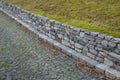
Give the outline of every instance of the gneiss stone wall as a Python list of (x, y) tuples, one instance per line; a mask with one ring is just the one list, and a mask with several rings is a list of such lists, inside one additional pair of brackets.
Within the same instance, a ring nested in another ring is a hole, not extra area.
[(107, 70), (105, 69), (109, 68), (111, 69), (107, 69), (113, 71), (116, 73), (117, 70), (118, 74), (117, 72), (117, 78), (120, 74), (119, 74), (120, 72), (120, 38), (115, 38), (111, 36), (97, 32), (95, 32), (87, 30), (80, 28), (75, 27), (70, 25), (64, 24), (60, 22), (53, 20), (50, 19), (36, 14), (34, 14), (30, 12), (25, 10), (18, 7), (16, 7), (3, 1), (0, 1), (0, 8), (2, 9), (8, 13), (16, 18), (17, 18), (28, 24), (31, 24), (34, 29), (54, 40), (55, 40), (65, 46), (73, 50), (74, 50), (80, 54), (82, 54), (98, 62), (100, 64), (95, 67), (103, 68), (103, 70)]

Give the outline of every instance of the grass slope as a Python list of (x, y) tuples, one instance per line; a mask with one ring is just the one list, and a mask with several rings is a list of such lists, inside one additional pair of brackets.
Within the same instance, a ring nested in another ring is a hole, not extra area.
[(9, 2), (20, 7), (30, 11), (34, 13), (42, 15), (62, 22), (65, 23), (79, 27), (87, 29), (104, 33), (111, 35), (115, 37), (120, 37), (120, 4), (120, 0), (6, 0)]

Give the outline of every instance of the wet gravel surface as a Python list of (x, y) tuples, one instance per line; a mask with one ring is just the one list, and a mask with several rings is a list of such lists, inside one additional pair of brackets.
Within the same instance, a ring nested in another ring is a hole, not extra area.
[(55, 55), (55, 53), (51, 50), (44, 46), (38, 41), (36, 40), (27, 33), (29, 32), (27, 32), (18, 25), (17, 26), (16, 22), (11, 19), (7, 16), (0, 12), (0, 80), (102, 80), (94, 74), (92, 74), (86, 71), (81, 68), (76, 68), (74, 60), (66, 58), (59, 54), (60, 55)]

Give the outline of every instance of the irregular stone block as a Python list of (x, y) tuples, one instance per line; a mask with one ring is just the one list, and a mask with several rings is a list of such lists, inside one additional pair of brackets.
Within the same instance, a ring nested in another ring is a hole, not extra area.
[(98, 37), (97, 37), (95, 41), (97, 43), (101, 43), (103, 39), (102, 39)]
[(114, 65), (114, 68), (119, 71), (120, 71), (120, 66), (118, 65)]
[(120, 72), (114, 69), (110, 68), (109, 68), (105, 70), (105, 75), (110, 78), (114, 80), (120, 80)]
[(107, 44), (111, 47), (116, 47), (116, 43), (112, 42), (110, 42)]
[(109, 66), (102, 63), (100, 64), (98, 64), (95, 66), (97, 70), (104, 74), (105, 72), (105, 70), (109, 68)]
[(96, 47), (100, 48), (104, 48), (103, 47), (101, 44), (97, 44)]
[(87, 53), (87, 56), (93, 59), (95, 59), (95, 55), (91, 54), (92, 53)]
[(108, 65), (109, 66), (113, 66), (113, 61), (110, 60), (106, 58), (104, 60), (104, 64)]
[(64, 40), (62, 40), (62, 44), (70, 47), (71, 46), (69, 42)]
[(118, 54), (119, 56), (120, 54), (120, 49), (115, 49), (114, 52)]
[(89, 44), (94, 45), (94, 46), (98, 44), (96, 42), (91, 40), (90, 42), (89, 40)]
[(100, 63), (86, 56), (84, 57), (81, 56), (84, 60), (85, 61), (87, 62), (88, 66), (92, 66), (93, 67), (98, 64)]
[(95, 49), (91, 49), (89, 50), (90, 52), (91, 53), (96, 56), (98, 53)]
[(80, 45), (85, 46), (87, 43), (82, 40), (79, 40), (79, 44), (82, 44)]
[(80, 37), (84, 37), (85, 35), (85, 33), (84, 32), (80, 32)]
[(82, 50), (77, 48), (75, 48), (76, 51), (80, 53), (82, 52)]
[(99, 38), (104, 39), (106, 35), (104, 34), (99, 34), (98, 36)]
[(103, 51), (103, 49), (98, 47), (95, 47), (96, 50), (100, 52), (101, 51)]
[(96, 57), (96, 60), (102, 63), (104, 62), (104, 58), (98, 57)]
[(110, 41), (117, 43), (120, 43), (120, 38), (114, 38)]
[(85, 55), (88, 53), (88, 48), (87, 47), (83, 47), (82, 53)]
[(108, 41), (106, 40), (104, 40), (100, 43), (104, 46), (107, 47), (108, 45)]
[(119, 45), (118, 43), (117, 48), (120, 49), (120, 44)]
[(103, 58), (104, 58), (104, 56), (100, 54), (98, 54), (98, 57)]
[(98, 36), (99, 32), (91, 32), (90, 34), (95, 37)]
[(75, 42), (79, 42), (78, 41), (77, 37), (73, 37), (73, 39), (71, 39)]
[(70, 41), (69, 38), (65, 37), (64, 36), (64, 40), (69, 41)]
[(120, 61), (120, 55), (117, 54), (112, 52), (107, 53), (112, 57)]
[(83, 47), (83, 46), (77, 43), (75, 43), (75, 47), (79, 49), (82, 49)]
[(63, 39), (65, 37), (61, 34), (57, 34), (60, 39)]
[(94, 39), (96, 38), (90, 35), (85, 34), (85, 37), (84, 38), (88, 40), (92, 41), (96, 40)]
[(85, 31), (85, 34), (89, 35), (91, 32), (92, 31)]
[(107, 40), (109, 40), (113, 39), (113, 36), (105, 36), (106, 41)]
[(86, 46), (91, 49), (92, 49), (96, 46), (89, 44), (87, 44)]

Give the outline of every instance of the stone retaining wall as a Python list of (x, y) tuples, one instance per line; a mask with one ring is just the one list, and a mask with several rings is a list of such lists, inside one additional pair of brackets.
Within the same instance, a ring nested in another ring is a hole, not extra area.
[[(21, 20), (25, 23), (31, 25), (31, 27), (35, 29), (35, 30), (57, 42), (66, 47), (63, 51), (67, 52), (66, 51), (67, 48), (69, 50), (67, 50), (70, 54), (70, 50), (72, 50), (88, 58), (94, 62), (95, 60), (97, 63), (98, 64), (94, 64), (94, 68), (95, 67), (99, 70), (104, 73), (109, 77), (111, 77), (111, 74), (114, 80), (115, 78), (119, 80), (120, 78), (120, 38), (115, 38), (111, 36), (97, 32), (95, 32), (87, 30), (80, 28), (75, 27), (70, 25), (64, 24), (60, 22), (53, 20), (50, 19), (36, 14), (34, 14), (30, 12), (25, 10), (18, 7), (16, 7), (1, 0), (0, 3), (0, 9), (3, 10), (9, 14), (20, 20)], [(75, 53), (71, 53), (71, 54), (76, 55)], [(86, 59), (85, 61), (87, 62)], [(91, 61), (90, 64), (92, 63)], [(89, 61), (88, 62), (89, 64)]]

